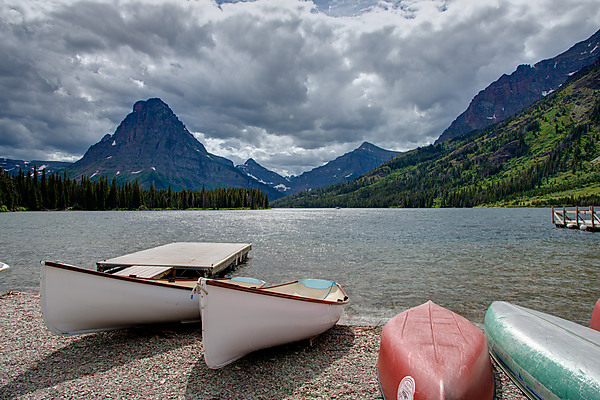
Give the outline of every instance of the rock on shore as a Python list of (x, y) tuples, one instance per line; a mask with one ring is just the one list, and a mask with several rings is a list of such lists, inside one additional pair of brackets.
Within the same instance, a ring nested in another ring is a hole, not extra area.
[[(200, 326), (196, 324), (145, 327), (68, 337), (60, 337), (53, 334), (46, 328), (41, 315), (39, 294), (9, 293), (0, 296), (0, 399), (110, 399), (301, 399), (381, 399), (376, 374), (376, 365), (381, 327), (366, 327), (337, 325), (312, 342), (306, 341), (256, 352), (220, 370), (209, 370), (204, 363)], [(495, 367), (496, 383), (496, 399), (526, 400), (522, 393)]]

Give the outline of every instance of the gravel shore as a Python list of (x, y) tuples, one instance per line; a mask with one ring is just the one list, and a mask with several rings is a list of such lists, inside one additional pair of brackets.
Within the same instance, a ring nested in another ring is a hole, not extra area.
[[(47, 329), (42, 319), (39, 295), (14, 293), (0, 294), (0, 399), (132, 399), (332, 399), (381, 399), (376, 374), (376, 365), (381, 327), (368, 327), (337, 325), (311, 342), (307, 341), (256, 352), (220, 370), (210, 370), (204, 364), (200, 325), (175, 325), (146, 327), (69, 337), (56, 336)], [(494, 365), (496, 381), (496, 399), (526, 400), (517, 387)]]

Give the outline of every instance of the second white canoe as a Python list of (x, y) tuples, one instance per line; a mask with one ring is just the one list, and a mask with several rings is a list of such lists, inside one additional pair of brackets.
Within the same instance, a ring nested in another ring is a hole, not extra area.
[(247, 288), (221, 281), (209, 279), (200, 279), (199, 284), (203, 342), (205, 361), (209, 368), (217, 369), (229, 364), (254, 351), (310, 338), (319, 335), (334, 326), (341, 316), (348, 299), (342, 288), (336, 283), (332, 281), (308, 279), (275, 286), (259, 288)]

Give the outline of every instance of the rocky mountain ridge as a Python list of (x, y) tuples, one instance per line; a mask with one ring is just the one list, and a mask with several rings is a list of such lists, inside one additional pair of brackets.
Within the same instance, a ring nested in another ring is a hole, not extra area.
[(210, 190), (220, 187), (254, 188), (262, 191), (273, 199), (303, 190), (349, 180), (361, 175), (388, 160), (399, 153), (382, 149), (366, 142), (357, 149), (313, 170), (296, 177), (283, 177), (261, 166), (250, 158), (244, 165), (234, 167), (233, 161), (210, 153), (188, 130), (166, 103), (156, 97), (134, 103), (132, 112), (126, 116), (113, 134), (107, 134), (98, 142), (90, 147), (83, 157), (74, 163), (28, 162), (17, 160), (0, 160), (0, 167), (9, 172), (17, 174), (20, 168), (25, 172), (30, 171), (36, 166), (38, 174), (45, 167), (49, 173), (64, 170), (68, 177), (77, 179), (85, 175), (92, 181), (102, 179), (115, 180), (117, 184), (137, 181), (141, 188), (149, 189), (152, 185), (156, 189), (197, 190), (203, 187)]
[(528, 65), (521, 65), (510, 75), (505, 74), (476, 95), (472, 100), (467, 109), (453, 121), (451, 125), (445, 130), (435, 142), (435, 144), (499, 122), (512, 115), (559, 88), (571, 76), (582, 68), (594, 64), (600, 55), (600, 30), (586, 40), (579, 42), (558, 56), (538, 62), (534, 66)]
[(583, 68), (571, 77), (556, 91), (501, 122), (442, 142), (405, 152), (353, 181), (281, 198), (271, 203), (273, 207), (448, 207), (503, 206), (589, 206), (600, 202), (600, 76), (600, 59), (594, 65)]
[(285, 195), (291, 189), (289, 180), (273, 171), (269, 170), (258, 163), (254, 159), (250, 158), (244, 164), (236, 166), (240, 171), (264, 184), (269, 186)]
[(287, 195), (306, 190), (314, 189), (333, 184), (350, 181), (379, 166), (401, 153), (380, 148), (365, 141), (360, 147), (333, 160), (322, 166), (317, 167), (298, 176), (283, 177), (266, 169), (251, 159), (238, 168), (258, 180)]
[(97, 143), (91, 146), (82, 158), (65, 169), (70, 177), (87, 176), (91, 179), (105, 177), (110, 180), (114, 178), (117, 183), (138, 181), (140, 187), (149, 188), (153, 185), (157, 189), (165, 189), (170, 187), (174, 190), (189, 189), (228, 187), (256, 188), (268, 194), (278, 194), (268, 187), (238, 171), (230, 160), (209, 153), (201, 143), (191, 134), (166, 103), (157, 98), (134, 103), (133, 110), (121, 123), (113, 135), (108, 134)]
[[(366, 142), (357, 149), (299, 176), (283, 177), (261, 166), (251, 159), (236, 168), (230, 160), (207, 152), (206, 148), (196, 139), (163, 101), (155, 98), (135, 103), (133, 110), (121, 123), (114, 134), (108, 134), (101, 140), (90, 147), (82, 159), (72, 164), (54, 165), (49, 162), (23, 162), (19, 160), (0, 160), (0, 168), (18, 173), (16, 166), (22, 165), (22, 170), (30, 172), (35, 164), (40, 172), (44, 167), (48, 173), (66, 166), (65, 170), (72, 179), (87, 175), (92, 181), (103, 177), (110, 180), (114, 178), (118, 183), (138, 181), (141, 187), (148, 188), (152, 185), (157, 189), (170, 187), (174, 190), (227, 187), (257, 188), (268, 194), (273, 199), (302, 191), (350, 181), (372, 170), (400, 154), (383, 149)], [(476, 96), (468, 107), (437, 140), (436, 145), (452, 138), (464, 136), (473, 131), (501, 121), (551, 93), (595, 61), (600, 54), (600, 30), (587, 40), (576, 44), (569, 50), (554, 58), (541, 61), (533, 66), (520, 65), (512, 75), (504, 75)]]

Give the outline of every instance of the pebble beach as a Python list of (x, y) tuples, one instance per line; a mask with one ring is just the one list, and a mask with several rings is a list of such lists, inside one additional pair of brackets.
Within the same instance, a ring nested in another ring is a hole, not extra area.
[[(141, 327), (109, 332), (63, 337), (52, 334), (44, 324), (41, 312), (39, 295), (14, 292), (0, 293), (0, 399), (199, 399), (382, 399), (378, 385), (376, 367), (381, 327), (337, 325), (312, 341), (305, 341), (256, 352), (220, 370), (211, 370), (204, 363), (200, 324)], [(526, 400), (521, 391), (494, 365), (496, 392), (495, 399)]]

